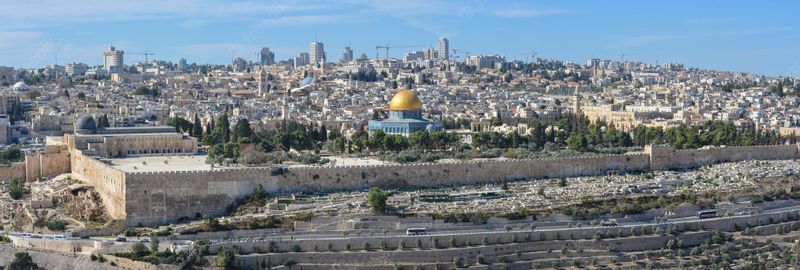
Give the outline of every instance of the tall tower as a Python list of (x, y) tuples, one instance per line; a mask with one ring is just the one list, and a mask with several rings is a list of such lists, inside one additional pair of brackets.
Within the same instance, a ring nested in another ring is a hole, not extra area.
[(322, 62), (322, 61), (324, 57), (324, 43), (315, 41), (310, 43), (309, 48), (310, 64), (314, 65)]
[(261, 49), (260, 56), (260, 63), (262, 66), (267, 65), (273, 65), (274, 63), (274, 52), (271, 52), (268, 47), (264, 47)]
[(258, 94), (259, 96), (263, 96), (264, 94), (264, 86), (266, 78), (266, 72), (264, 67), (263, 64), (260, 68), (258, 75)]
[(345, 63), (353, 61), (353, 50), (348, 46), (344, 48), (344, 50), (341, 61)]
[(124, 52), (116, 50), (114, 46), (110, 46), (104, 53), (104, 68), (107, 72), (112, 73), (122, 72), (121, 71), (123, 64), (123, 58)]
[(442, 37), (438, 39), (437, 44), (437, 48), (436, 50), (440, 59), (443, 60), (448, 60), (449, 58), (449, 40), (446, 38)]

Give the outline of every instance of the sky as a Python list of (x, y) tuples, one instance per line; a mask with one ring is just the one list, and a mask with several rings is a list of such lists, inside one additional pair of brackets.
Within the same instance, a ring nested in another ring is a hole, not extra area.
[[(390, 50), (390, 57), (401, 57), (404, 52), (434, 47), (438, 37), (447, 37), (461, 60), (466, 54), (500, 54), (509, 59), (529, 60), (533, 50), (538, 57), (583, 63), (592, 58), (620, 60), (620, 54), (627, 54), (623, 59), (654, 63), (680, 63), (692, 67), (780, 76), (800, 76), (800, 22), (797, 18), (800, 1), (697, 1), (677, 0), (663, 1), (611, 0), (606, 1), (392, 0), (345, 0), (311, 1), (271, 0), (258, 1), (178, 0), (95, 1), (91, 0), (0, 0), (0, 66), (37, 67), (54, 63), (83, 62), (91, 65), (102, 64), (102, 51), (111, 44), (127, 52), (153, 52), (152, 58), (176, 62), (180, 58), (199, 63), (228, 64), (235, 56), (255, 61), (260, 47), (269, 47), (280, 61), (308, 51), (308, 44), (316, 39), (324, 43), (329, 62), (338, 60), (345, 46), (351, 45), (357, 58), (362, 52), (374, 58), (377, 44), (417, 46)], [(144, 60), (144, 55), (125, 54), (125, 64)]]

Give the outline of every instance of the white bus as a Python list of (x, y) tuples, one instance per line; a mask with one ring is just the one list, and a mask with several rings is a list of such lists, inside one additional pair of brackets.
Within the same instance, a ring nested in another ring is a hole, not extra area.
[(715, 209), (712, 209), (708, 210), (704, 210), (698, 211), (698, 219), (712, 218), (716, 217), (717, 214)]
[(426, 232), (426, 228), (408, 228), (406, 232), (407, 235), (423, 235), (427, 234)]

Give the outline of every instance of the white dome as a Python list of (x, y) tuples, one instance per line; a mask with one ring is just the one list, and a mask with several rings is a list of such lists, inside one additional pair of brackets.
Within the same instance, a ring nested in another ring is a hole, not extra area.
[(29, 88), (29, 86), (25, 83), (21, 81), (19, 81), (13, 85), (13, 90), (18, 91), (27, 91)]

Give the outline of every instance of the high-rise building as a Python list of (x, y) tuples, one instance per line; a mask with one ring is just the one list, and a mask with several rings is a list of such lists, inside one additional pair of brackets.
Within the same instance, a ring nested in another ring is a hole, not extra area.
[(428, 48), (425, 52), (425, 56), (424, 54), (425, 60), (433, 60), (439, 58), (439, 54), (437, 50), (430, 48)]
[(16, 73), (17, 73), (13, 67), (10, 67), (0, 66), (0, 81), (7, 82), (14, 82), (16, 79)]
[(438, 55), (441, 60), (448, 60), (449, 58), (449, 40), (446, 38), (442, 37), (438, 39), (437, 43), (437, 47), (436, 51), (438, 52)]
[(260, 56), (260, 64), (263, 65), (273, 65), (275, 61), (275, 59), (274, 52), (271, 52), (268, 47), (264, 47), (261, 49)]
[(425, 60), (425, 52), (423, 51), (413, 51), (411, 52), (407, 52), (403, 57), (403, 62), (405, 62), (420, 61)]
[(321, 63), (324, 57), (324, 47), (323, 43), (315, 41), (310, 43), (309, 48), (310, 64), (317, 64)]
[(186, 71), (188, 68), (187, 60), (185, 58), (181, 58), (178, 62), (178, 70), (184, 72), (182, 71)]
[(123, 63), (123, 59), (124, 51), (120, 51), (115, 49), (115, 47), (111, 46), (104, 52), (104, 69), (109, 73), (118, 73), (122, 71)]
[(296, 57), (294, 59), (294, 67), (296, 68), (310, 64), (309, 63), (309, 54), (307, 53), (301, 53)]
[(353, 61), (353, 50), (348, 46), (349, 47), (345, 47), (344, 50), (341, 61), (345, 63)]
[(84, 76), (89, 67), (86, 64), (82, 63), (76, 63), (72, 62), (74, 63), (67, 63), (65, 66), (65, 73), (69, 76)]
[(483, 68), (494, 69), (500, 69), (505, 62), (505, 58), (499, 55), (471, 55), (466, 60), (466, 64), (473, 66), (479, 69), (485, 69)]

